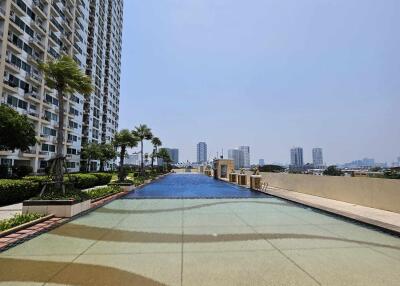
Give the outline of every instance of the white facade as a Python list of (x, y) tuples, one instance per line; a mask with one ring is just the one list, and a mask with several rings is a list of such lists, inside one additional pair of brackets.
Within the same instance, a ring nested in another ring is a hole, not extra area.
[(291, 167), (298, 168), (300, 168), (304, 166), (303, 155), (303, 149), (300, 147), (295, 147), (291, 149)]
[(207, 161), (207, 144), (204, 142), (199, 142), (197, 145), (197, 163), (206, 163)]
[(239, 169), (244, 168), (244, 154), (243, 150), (237, 149), (229, 149), (228, 152), (228, 159), (233, 160), (234, 162), (235, 169)]
[[(120, 94), (120, 84), (121, 62), (123, 10), (123, 0), (90, 0), (90, 10), (89, 33), (87, 50), (86, 73), (92, 77), (92, 81), (94, 85), (94, 91), (92, 95), (86, 98), (84, 106), (83, 127), (82, 133), (83, 143), (95, 142), (96, 143), (110, 143), (118, 129)], [(105, 167), (108, 168), (112, 165), (112, 162), (108, 162)]]
[(35, 0), (0, 0), (0, 20), (1, 48), (0, 73), (4, 75), (0, 85), (0, 103), (9, 105), (22, 114), (26, 114), (33, 123), (37, 134), (38, 143), (27, 152), (0, 152), (1, 164), (20, 165), (30, 165), (36, 173), (43, 171), (49, 159), (55, 155), (56, 129), (58, 122), (58, 101), (55, 91), (46, 86), (43, 76), (37, 68), (37, 61), (47, 62), (64, 54), (70, 55), (86, 73), (92, 76), (95, 92), (86, 99), (80, 94), (68, 95), (65, 99), (65, 153), (67, 157), (67, 165), (70, 171), (79, 171), (81, 146), (85, 142), (111, 142), (118, 125), (121, 53), (123, 0), (67, 0), (63, 1)]
[(250, 168), (250, 147), (248, 146), (240, 146), (239, 149), (240, 150), (243, 152), (244, 160), (243, 158), (244, 162), (243, 160), (244, 164), (243, 167), (246, 168)]
[[(37, 67), (37, 61), (47, 62), (64, 54), (71, 55), (84, 71), (86, 63), (86, 51), (89, 15), (89, 0), (48, 1), (44, 0), (33, 1), (29, 0), (0, 0), (0, 21), (1, 47), (0, 74), (3, 74), (3, 79), (0, 83), (0, 103), (9, 105), (20, 113), (27, 115), (34, 125), (36, 132), (38, 143), (26, 152), (0, 152), (1, 164), (31, 166), (35, 172), (44, 170), (47, 165), (47, 161), (55, 155), (56, 147), (56, 129), (58, 125), (58, 101), (56, 92), (45, 85), (44, 77)], [(78, 171), (80, 167), (80, 160), (82, 125), (83, 107), (84, 97), (78, 93), (64, 97), (65, 104), (64, 152), (67, 156), (67, 166), (70, 171)]]
[(323, 152), (322, 148), (313, 148), (312, 151), (313, 164), (314, 168), (319, 168), (324, 166), (323, 159)]

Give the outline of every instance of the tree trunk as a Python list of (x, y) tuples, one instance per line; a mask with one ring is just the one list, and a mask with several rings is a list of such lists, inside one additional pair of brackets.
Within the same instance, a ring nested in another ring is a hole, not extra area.
[(155, 152), (155, 148), (153, 148), (153, 154), (151, 160), (151, 169), (155, 168), (154, 167), (154, 160)]
[(126, 148), (125, 146), (121, 146), (120, 161), (119, 179), (119, 181), (123, 181), (124, 179), (124, 169), (123, 171), (124, 164), (124, 160)]
[(141, 174), (144, 175), (144, 167), (143, 152), (143, 140), (141, 140)]
[(100, 160), (100, 171), (103, 172), (104, 170), (104, 160)]
[(57, 95), (59, 103), (58, 117), (57, 140), (56, 153), (56, 157), (60, 161), (59, 164), (56, 164), (55, 169), (55, 179), (58, 184), (56, 184), (60, 187), (62, 187), (64, 180), (64, 164), (65, 160), (64, 155), (64, 105), (63, 92), (61, 88), (57, 89)]

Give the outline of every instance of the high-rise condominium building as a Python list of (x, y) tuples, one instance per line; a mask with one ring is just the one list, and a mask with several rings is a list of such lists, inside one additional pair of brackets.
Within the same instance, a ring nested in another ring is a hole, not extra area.
[(313, 164), (314, 168), (319, 168), (323, 167), (324, 163), (323, 162), (323, 152), (322, 148), (313, 148), (312, 151)]
[(259, 166), (264, 166), (265, 164), (265, 160), (263, 159), (259, 159)]
[[(169, 155), (171, 160), (171, 164), (178, 164), (179, 162), (179, 149), (175, 148), (162, 148), (165, 149), (168, 153)], [(157, 160), (157, 164), (159, 165), (163, 165), (163, 159), (159, 158)]]
[(229, 149), (228, 152), (228, 159), (230, 159), (234, 161), (235, 169), (245, 168), (244, 167), (244, 154), (243, 150), (237, 149)]
[[(86, 48), (88, 33), (89, 11), (89, 0), (50, 1), (46, 0), (0, 0), (0, 21), (1, 47), (0, 74), (4, 75), (0, 85), (0, 98), (1, 104), (7, 104), (20, 113), (26, 115), (32, 122), (36, 131), (38, 143), (26, 152), (0, 152), (1, 164), (10, 165), (24, 165), (31, 166), (35, 172), (46, 167), (47, 162), (56, 152), (56, 129), (59, 121), (58, 114), (59, 102), (57, 98), (56, 91), (46, 86), (43, 75), (38, 69), (37, 62), (53, 60), (65, 54), (73, 57), (84, 71), (86, 67)], [(84, 97), (79, 94), (67, 94), (64, 98), (65, 117), (64, 152), (67, 156), (67, 165), (71, 171), (79, 171), (82, 130), (82, 122)]]
[(197, 162), (201, 164), (202, 163), (206, 163), (207, 161), (207, 144), (204, 142), (199, 142), (197, 145)]
[(63, 1), (35, 0), (0, 0), (0, 19), (1, 49), (0, 72), (3, 76), (3, 80), (0, 84), (0, 102), (6, 104), (25, 115), (33, 122), (39, 142), (27, 152), (0, 152), (1, 164), (12, 165), (30, 165), (35, 172), (43, 170), (47, 165), (47, 161), (54, 156), (56, 149), (56, 137), (58, 121), (58, 101), (56, 92), (45, 85), (44, 77), (38, 69), (37, 62), (53, 60), (63, 55), (70, 55), (82, 69), (92, 76), (95, 91), (87, 100), (80, 94), (65, 95), (65, 105), (64, 153), (67, 157), (67, 165), (70, 171), (79, 171), (82, 142), (94, 141), (101, 142), (109, 142), (118, 126), (119, 84), (123, 0), (67, 0)]
[[(109, 143), (113, 140), (114, 135), (118, 128), (119, 110), (121, 61), (123, 12), (123, 0), (90, 0), (89, 34), (87, 44), (86, 73), (91, 76), (94, 87), (94, 93), (86, 98), (84, 105), (83, 126), (82, 140), (83, 144), (91, 142), (100, 143)], [(94, 162), (90, 169), (96, 169), (99, 162)], [(112, 162), (108, 162), (106, 168), (108, 168)]]
[(303, 157), (303, 149), (300, 147), (295, 147), (291, 149), (291, 167), (296, 168), (302, 168), (304, 164)]
[(250, 168), (250, 147), (248, 146), (241, 146), (240, 145), (239, 150), (243, 151), (244, 160), (244, 164), (243, 167), (246, 168)]

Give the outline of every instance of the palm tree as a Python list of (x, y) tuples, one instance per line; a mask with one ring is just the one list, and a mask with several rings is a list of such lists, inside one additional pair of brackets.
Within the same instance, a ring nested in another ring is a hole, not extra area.
[(151, 141), (151, 142), (153, 146), (153, 152), (151, 160), (151, 166), (152, 170), (154, 166), (154, 158), (155, 158), (158, 151), (158, 147), (162, 146), (162, 144), (161, 140), (157, 137), (153, 137)]
[(163, 148), (161, 148), (157, 154), (157, 157), (162, 159), (163, 161), (164, 172), (166, 168), (167, 166), (168, 168), (168, 164), (172, 161), (168, 152), (167, 149)]
[(126, 148), (130, 148), (137, 147), (138, 141), (136, 137), (134, 137), (132, 133), (128, 129), (124, 129), (117, 133), (116, 134), (113, 143), (115, 147), (120, 148), (121, 148), (120, 153), (120, 164), (119, 173), (118, 178), (119, 176), (119, 181), (124, 181), (125, 177), (125, 174), (123, 169), (124, 165), (124, 160), (126, 153)]
[(104, 163), (111, 160), (114, 160), (116, 156), (116, 152), (115, 148), (112, 144), (104, 143), (99, 146), (100, 148), (100, 159), (99, 157), (100, 163), (100, 171), (104, 171)]
[(59, 104), (58, 109), (57, 145), (56, 150), (56, 156), (54, 159), (52, 169), (55, 174), (54, 178), (57, 185), (62, 187), (63, 191), (65, 191), (64, 183), (64, 166), (65, 162), (64, 151), (64, 116), (65, 112), (64, 107), (64, 97), (68, 94), (79, 93), (88, 96), (93, 92), (93, 87), (91, 82), (91, 78), (82, 71), (79, 66), (71, 57), (64, 55), (58, 59), (38, 64), (39, 69), (43, 72), (47, 87), (57, 90), (57, 96)]
[(152, 135), (151, 129), (144, 124), (141, 124), (132, 131), (132, 133), (137, 139), (141, 144), (141, 174), (144, 175), (144, 160), (143, 155), (144, 157), (143, 150), (143, 141), (146, 140), (151, 140), (153, 137), (153, 133)]
[(101, 152), (100, 145), (94, 142), (84, 144), (81, 153), (81, 157), (86, 160), (86, 171), (89, 172), (91, 171), (91, 161), (100, 159), (101, 155)]

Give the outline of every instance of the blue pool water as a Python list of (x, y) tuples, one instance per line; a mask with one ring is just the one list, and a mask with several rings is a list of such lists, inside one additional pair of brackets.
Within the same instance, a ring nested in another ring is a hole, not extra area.
[(135, 191), (123, 197), (127, 199), (144, 198), (266, 198), (268, 195), (224, 182), (199, 174), (171, 174), (157, 181)]

